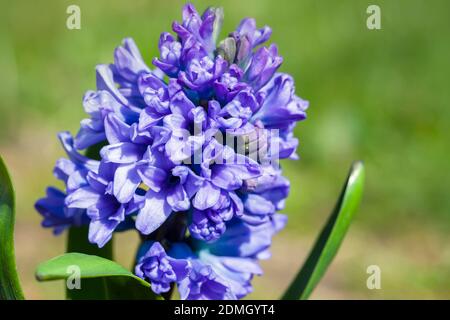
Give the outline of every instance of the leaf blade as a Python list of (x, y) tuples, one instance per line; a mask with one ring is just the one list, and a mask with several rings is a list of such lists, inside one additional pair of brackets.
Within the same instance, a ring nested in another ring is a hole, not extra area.
[[(88, 238), (88, 226), (83, 226), (81, 227), (71, 227), (68, 232), (67, 245), (66, 253), (71, 253), (75, 252), (80, 253), (97, 256), (110, 260), (113, 260), (113, 247), (112, 249), (113, 238), (102, 248), (98, 248), (97, 245), (89, 243)], [(107, 287), (104, 283), (104, 279), (91, 278), (93, 279), (85, 279), (82, 290), (70, 290), (66, 287), (66, 297), (73, 300), (88, 299), (107, 299), (109, 295), (107, 291)]]
[(355, 162), (352, 167), (337, 203), (333, 211), (315, 243), (307, 259), (294, 280), (282, 298), (283, 300), (304, 299), (308, 299), (310, 295), (327, 270), (338, 250), (342, 242), (362, 198), (365, 175), (364, 166), (362, 162)]
[(133, 278), (149, 287), (149, 284), (136, 276), (126, 269), (115, 262), (98, 256), (91, 255), (80, 253), (67, 253), (62, 255), (58, 256), (40, 264), (37, 269), (36, 276), (39, 281), (59, 280), (67, 278), (70, 274), (67, 273), (67, 267), (72, 266), (79, 266), (82, 273), (81, 275), (83, 279), (90, 278), (106, 277), (121, 276), (128, 276)]
[[(101, 280), (106, 289), (106, 295), (104, 298), (110, 299), (129, 298), (142, 299), (154, 299), (155, 295), (151, 289), (149, 283), (138, 277), (128, 270), (115, 262), (101, 257), (79, 253), (66, 253), (42, 263), (37, 267), (36, 274), (36, 279), (40, 281), (67, 280), (71, 273), (67, 271), (70, 266), (78, 266), (80, 270), (80, 278), (86, 280), (91, 279)], [(83, 290), (84, 280), (81, 284)], [(124, 292), (123, 288), (128, 288)], [(69, 290), (73, 292), (79, 290)]]
[(12, 182), (5, 164), (1, 156), (0, 157), (0, 267), (0, 300), (23, 300), (24, 297), (17, 272), (15, 260), (14, 245), (15, 202)]

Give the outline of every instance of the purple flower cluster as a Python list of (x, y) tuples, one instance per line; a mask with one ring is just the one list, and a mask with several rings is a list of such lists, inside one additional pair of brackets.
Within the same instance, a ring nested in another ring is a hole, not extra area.
[[(65, 192), (49, 186), (46, 197), (37, 201), (35, 207), (44, 218), (43, 227), (53, 227), (56, 234), (67, 228), (89, 224), (89, 241), (103, 247), (116, 231), (136, 229), (143, 240), (137, 256), (136, 275), (151, 282), (154, 293), (167, 293), (176, 284), (182, 299), (231, 299), (242, 298), (252, 291), (251, 279), (262, 273), (257, 260), (268, 258), (272, 236), (285, 225), (286, 217), (275, 212), (283, 209), (289, 190), (289, 181), (281, 175), (278, 159), (295, 158), (298, 141), (292, 133), (296, 122), (305, 119), (308, 102), (295, 95), (294, 81), (289, 75), (277, 72), (282, 60), (276, 45), (263, 46), (272, 33), (269, 27), (258, 29), (253, 19), (245, 18), (227, 38), (216, 44), (223, 17), (222, 9), (209, 8), (201, 15), (190, 3), (183, 8), (183, 22), (173, 22), (174, 35), (164, 32), (159, 39), (159, 57), (153, 59), (153, 70), (146, 65), (133, 40), (128, 38), (114, 51), (114, 64), (97, 66), (97, 91), (88, 91), (82, 101), (89, 118), (83, 120), (75, 138), (65, 131), (59, 135), (68, 157), (57, 161), (54, 172), (56, 177), (65, 183)], [(88, 148), (88, 154), (101, 147), (94, 161), (81, 153)]]

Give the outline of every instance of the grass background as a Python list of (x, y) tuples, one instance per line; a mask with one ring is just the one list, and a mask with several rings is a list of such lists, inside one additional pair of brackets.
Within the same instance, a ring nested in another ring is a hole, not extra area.
[[(193, 1), (200, 11), (208, 5), (222, 5), (225, 10), (224, 35), (235, 28), (243, 16), (256, 17), (259, 26), (266, 24), (273, 28), (272, 41), (277, 43), (284, 60), (281, 70), (292, 74), (296, 80), (297, 94), (310, 101), (308, 120), (297, 126), (296, 132), (301, 141), (299, 162), (284, 161), (285, 174), (292, 180), (292, 191), (285, 210), (290, 220), (287, 229), (274, 239), (273, 258), (263, 263), (266, 273), (255, 281), (255, 291), (249, 298), (278, 298), (298, 269), (335, 202), (351, 162), (359, 158), (365, 162), (367, 171), (365, 196), (362, 205), (339, 254), (325, 278), (313, 295), (314, 299), (399, 298), (450, 298), (450, 185), (449, 162), (450, 92), (449, 88), (450, 60), (449, 20), (450, 2), (443, 0), (424, 1), (416, 0), (381, 1), (349, 0), (338, 1), (292, 0), (211, 1)], [(63, 283), (38, 284), (34, 279), (34, 269), (38, 263), (63, 252), (65, 240), (39, 227), (40, 218), (33, 208), (34, 201), (43, 195), (45, 186), (56, 183), (51, 171), (56, 159), (63, 155), (56, 137), (57, 131), (66, 130), (76, 133), (79, 122), (84, 116), (80, 99), (86, 90), (95, 88), (95, 64), (112, 62), (113, 49), (128, 35), (134, 38), (148, 64), (156, 54), (159, 33), (170, 30), (172, 20), (181, 20), (182, 1), (12, 1), (0, 0), (0, 152), (10, 167), (17, 194), (17, 219), (16, 244), (18, 264), (26, 296), (34, 299), (63, 298)], [(116, 240), (116, 252), (121, 262), (128, 266), (138, 242), (134, 234), (122, 234)], [(372, 31), (366, 28), (366, 9), (371, 3), (381, 6), (382, 30)], [(381, 290), (368, 290), (366, 268), (374, 263), (382, 269)], [(66, 9), (72, 3), (81, 7), (81, 30), (68, 30)]]

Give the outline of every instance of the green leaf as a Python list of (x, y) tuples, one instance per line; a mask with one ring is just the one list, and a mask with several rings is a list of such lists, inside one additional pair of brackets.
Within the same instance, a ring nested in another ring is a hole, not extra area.
[(0, 157), (0, 300), (23, 300), (24, 298), (19, 279), (16, 270), (14, 248), (14, 235), (15, 209), (14, 192), (9, 174), (1, 156)]
[[(87, 225), (82, 227), (73, 227), (69, 229), (67, 241), (67, 252), (70, 253), (76, 252), (101, 257), (109, 260), (113, 260), (113, 238), (102, 248), (98, 248), (96, 244), (91, 244), (88, 240), (88, 229)], [(66, 286), (66, 295), (67, 299), (77, 300), (84, 299), (107, 299), (109, 295), (107, 291), (109, 287), (105, 286), (105, 279), (87, 279), (83, 282), (83, 286), (81, 290), (69, 290)]]
[[(151, 289), (149, 283), (138, 277), (128, 270), (115, 262), (101, 257), (79, 253), (66, 253), (66, 254), (56, 257), (39, 265), (36, 272), (36, 278), (40, 281), (45, 281), (66, 279), (73, 274), (70, 268), (72, 266), (76, 266), (80, 269), (81, 287), (81, 291), (87, 281), (92, 279), (101, 280), (107, 294), (104, 298), (109, 299), (154, 299), (155, 295)], [(78, 291), (80, 290), (74, 289), (70, 291)]]
[(365, 176), (364, 167), (362, 162), (356, 162), (353, 165), (335, 208), (324, 227), (306, 261), (294, 280), (282, 298), (284, 300), (307, 299), (310, 295), (325, 273), (331, 263), (339, 248), (362, 198), (364, 181)]

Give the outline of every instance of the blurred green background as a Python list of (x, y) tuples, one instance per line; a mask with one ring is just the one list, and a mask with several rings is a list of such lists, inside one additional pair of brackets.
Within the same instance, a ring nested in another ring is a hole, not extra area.
[[(222, 5), (225, 10), (224, 33), (234, 29), (244, 16), (255, 17), (260, 26), (267, 24), (273, 28), (272, 41), (277, 43), (284, 58), (283, 70), (294, 75), (298, 94), (311, 102), (307, 120), (296, 127), (300, 142), (301, 161), (284, 162), (285, 174), (292, 180), (292, 191), (285, 211), (291, 219), (287, 229), (274, 239), (273, 258), (263, 263), (266, 273), (255, 281), (255, 291), (249, 298), (277, 298), (297, 271), (334, 204), (352, 160), (363, 159), (367, 170), (365, 195), (360, 210), (337, 258), (312, 297), (316, 299), (399, 298), (450, 298), (450, 185), (449, 162), (450, 92), (449, 88), (450, 64), (450, 2), (445, 0), (350, 1), (278, 0), (194, 1), (200, 11), (208, 5)], [(0, 0), (0, 153), (10, 167), (17, 194), (16, 249), (19, 269), (27, 298), (37, 299), (63, 298), (63, 282), (37, 284), (33, 275), (36, 264), (63, 252), (66, 236), (54, 237), (49, 230), (40, 228), (40, 217), (33, 209), (34, 200), (43, 195), (45, 186), (56, 183), (51, 171), (55, 160), (63, 154), (56, 138), (57, 131), (66, 130), (76, 133), (79, 122), (84, 116), (81, 101), (84, 91), (95, 88), (95, 64), (112, 62), (113, 49), (128, 35), (134, 38), (148, 64), (156, 54), (159, 33), (170, 30), (172, 20), (181, 20), (182, 1), (10, 1)], [(115, 250), (121, 262), (129, 265), (138, 241), (134, 234), (124, 234), (117, 237)], [(371, 3), (381, 6), (382, 30), (368, 30), (366, 9)], [(378, 265), (382, 272), (381, 290), (369, 290), (366, 285), (368, 265)], [(66, 9), (72, 3), (81, 7), (81, 30), (68, 30)]]

